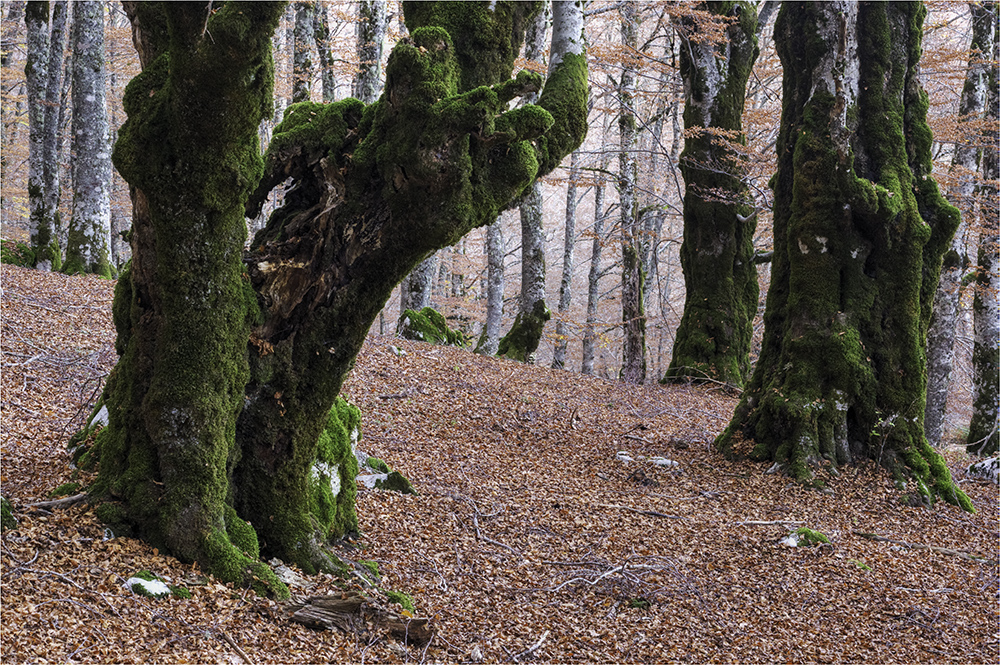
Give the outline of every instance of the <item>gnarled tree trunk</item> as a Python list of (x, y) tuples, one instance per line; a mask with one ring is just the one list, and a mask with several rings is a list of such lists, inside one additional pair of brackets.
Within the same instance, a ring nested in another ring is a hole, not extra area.
[(958, 223), (958, 213), (942, 198), (931, 175), (930, 133), (925, 120), (927, 103), (917, 78), (924, 8), (918, 3), (862, 3), (856, 2), (784, 3), (775, 26), (775, 43), (784, 68), (784, 99), (774, 191), (774, 258), (761, 357), (732, 421), (716, 444), (727, 453), (749, 452), (755, 459), (769, 460), (795, 477), (808, 480), (823, 465), (837, 466), (868, 458), (915, 480), (920, 492), (972, 508), (967, 497), (955, 486), (942, 459), (924, 438), (925, 369), (924, 342), (942, 255)]
[[(126, 3), (145, 71), (131, 82), (125, 98), (128, 117), (115, 150), (115, 163), (135, 190), (132, 267), (119, 282), (114, 311), (120, 358), (105, 391), (111, 421), (96, 443), (101, 465), (94, 493), (103, 499), (100, 516), (223, 578), (288, 593), (257, 557), (258, 551), (293, 562), (308, 571), (334, 567), (323, 545), (357, 528), (352, 495), (356, 462), (350, 446), (360, 417), (337, 396), (371, 324), (400, 280), (433, 250), (454, 244), (470, 229), (489, 223), (537, 177), (549, 172), (581, 142), (585, 133), (587, 73), (582, 47), (551, 72), (538, 104), (507, 111), (511, 99), (542, 86), (540, 76), (524, 73), (509, 79), (525, 25), (538, 6), (526, 3), (418, 3), (405, 5), (411, 38), (400, 43), (390, 57), (385, 94), (369, 108), (355, 98), (327, 105), (302, 102), (291, 109), (271, 140), (265, 165), (260, 161), (257, 127), (271, 111), (272, 64), (269, 38), (283, 9), (279, 3), (230, 2), (212, 12), (202, 3)], [(290, 178), (294, 183), (246, 254), (244, 214), (256, 215), (271, 189)]]

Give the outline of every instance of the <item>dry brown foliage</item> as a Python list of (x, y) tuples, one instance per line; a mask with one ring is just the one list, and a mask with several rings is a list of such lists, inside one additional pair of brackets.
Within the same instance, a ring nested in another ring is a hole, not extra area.
[[(708, 388), (632, 386), (385, 337), (371, 336), (344, 391), (364, 412), (362, 448), (409, 476), (420, 496), (361, 490), (357, 503), (364, 536), (349, 556), (377, 561), (385, 588), (408, 592), (436, 632), (428, 645), (408, 647), (400, 637), (362, 624), (357, 632), (315, 631), (290, 621), (284, 606), (220, 584), (141, 542), (125, 538), (108, 539), (86, 503), (48, 511), (26, 508), (72, 477), (65, 440), (80, 425), (103, 377), (115, 361), (110, 311), (113, 283), (2, 266), (2, 310), (2, 488), (18, 507), (19, 527), (2, 535), (2, 662), (347, 662), (500, 661), (615, 662), (996, 662), (998, 658), (998, 497), (996, 486), (961, 480), (980, 512), (967, 515), (950, 506), (909, 507), (888, 477), (870, 466), (848, 468), (823, 491), (805, 489), (755, 463), (723, 461), (709, 446), (732, 412), (736, 398)], [(152, 601), (123, 589), (124, 580), (142, 568), (191, 589), (193, 599)], [(790, 549), (776, 542), (799, 525), (827, 534), (832, 546)], [(308, 595), (337, 593), (336, 579), (318, 577)], [(957, 478), (963, 479), (964, 452), (950, 451), (947, 457)], [(660, 468), (641, 458), (660, 455), (679, 461), (677, 469)], [(896, 542), (874, 541), (856, 532), (873, 533)], [(617, 452), (626, 450), (635, 461), (619, 461)], [(945, 550), (954, 550), (986, 559), (968, 559)]]

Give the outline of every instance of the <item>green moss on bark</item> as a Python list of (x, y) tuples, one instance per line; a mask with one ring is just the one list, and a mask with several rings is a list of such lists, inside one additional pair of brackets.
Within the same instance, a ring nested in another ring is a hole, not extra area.
[[(754, 458), (778, 462), (789, 474), (807, 481), (824, 461), (836, 466), (865, 458), (875, 459), (895, 474), (909, 476), (933, 494), (971, 510), (969, 499), (955, 486), (940, 455), (926, 443), (922, 428), (925, 385), (923, 346), (929, 312), (927, 280), (936, 276), (947, 239), (954, 230), (955, 216), (934, 187), (929, 186), (924, 98), (916, 78), (922, 8), (904, 3), (859, 5), (857, 20), (834, 15), (827, 5), (784, 4), (776, 28), (776, 43), (785, 68), (783, 121), (778, 144), (774, 218), (775, 253), (760, 361), (730, 425), (716, 443), (725, 453), (736, 453), (748, 441)], [(836, 42), (827, 26), (823, 42), (819, 26), (847, 20), (846, 30), (856, 31), (861, 59), (856, 112), (847, 113), (845, 98), (814, 83), (825, 75), (813, 72)], [(844, 126), (843, 117), (856, 119), (857, 125)]]
[(497, 355), (522, 362), (528, 362), (539, 346), (545, 323), (551, 318), (551, 312), (543, 300), (539, 300), (534, 303), (531, 313), (524, 315), (521, 311), (517, 315), (510, 331), (500, 340)]

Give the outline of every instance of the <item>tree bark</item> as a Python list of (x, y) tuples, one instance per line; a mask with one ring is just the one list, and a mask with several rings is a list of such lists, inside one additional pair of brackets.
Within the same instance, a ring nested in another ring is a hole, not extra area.
[(338, 88), (331, 47), (330, 36), (331, 38), (326, 8), (320, 5), (315, 13), (314, 37), (320, 61), (322, 90), (322, 99), (324, 103), (331, 103), (337, 100), (337, 88)]
[(808, 481), (820, 466), (835, 467), (868, 458), (915, 482), (920, 492), (973, 509), (967, 497), (956, 487), (942, 458), (924, 439), (925, 369), (924, 344), (941, 258), (958, 223), (958, 213), (941, 196), (931, 175), (930, 132), (926, 123), (926, 98), (917, 79), (924, 8), (918, 3), (783, 3), (775, 27), (775, 43), (784, 68), (784, 94), (774, 191), (774, 253), (761, 356), (729, 427), (715, 443), (722, 451), (770, 461), (794, 477)]
[(577, 201), (577, 187), (576, 182), (580, 175), (578, 166), (579, 158), (578, 152), (574, 152), (571, 157), (569, 180), (567, 185), (566, 206), (564, 221), (564, 247), (558, 309), (559, 316), (557, 320), (555, 333), (556, 339), (552, 365), (552, 369), (564, 369), (569, 339), (569, 327), (568, 320), (572, 294), (571, 290), (574, 265), (574, 250), (576, 239), (575, 225)]
[(357, 50), (359, 62), (359, 70), (354, 82), (353, 91), (354, 96), (366, 104), (372, 104), (382, 92), (382, 59), (388, 28), (388, 12), (386, 0), (361, 0), (358, 4), (359, 20), (357, 24)]
[(596, 331), (598, 302), (600, 297), (599, 284), (603, 271), (601, 263), (604, 240), (604, 224), (605, 214), (604, 207), (605, 185), (603, 176), (599, 176), (595, 186), (594, 215), (592, 250), (588, 278), (587, 314), (582, 345), (582, 355), (581, 374), (592, 375), (594, 371), (595, 348), (597, 337)]
[(312, 73), (311, 47), (315, 40), (314, 35), (315, 12), (316, 8), (312, 1), (296, 2), (293, 38), (293, 78), (292, 103), (309, 101), (312, 81)]
[(1000, 328), (1000, 259), (997, 255), (1000, 250), (1000, 194), (996, 184), (1000, 176), (1000, 142), (997, 131), (1000, 100), (1000, 23), (996, 3), (989, 3), (993, 32), (992, 55), (987, 88), (985, 149), (982, 160), (982, 175), (986, 183), (982, 197), (983, 223), (978, 246), (978, 272), (973, 306), (975, 337), (973, 353), (973, 415), (970, 423), (967, 451), (981, 455), (990, 455), (996, 453), (1000, 444), (998, 429), (1000, 422)]
[(619, 165), (618, 186), (619, 190), (622, 258), (622, 302), (623, 340), (622, 363), (620, 378), (624, 383), (643, 384), (646, 377), (645, 313), (644, 306), (644, 277), (640, 257), (644, 240), (638, 216), (636, 192), (637, 178), (637, 166), (635, 152), (637, 137), (634, 103), (636, 74), (634, 55), (638, 49), (638, 8), (634, 0), (627, 0), (619, 7), (621, 36), (625, 54), (618, 90), (619, 106)]
[(73, 26), (73, 85), (72, 150), (76, 157), (73, 162), (73, 208), (68, 230), (66, 259), (62, 268), (65, 273), (94, 273), (110, 278), (112, 273), (109, 261), (111, 164), (105, 91), (104, 17), (103, 4), (96, 2), (86, 2), (75, 5)]
[(487, 295), (486, 318), (484, 329), (475, 349), (477, 353), (493, 356), (498, 352), (501, 331), (504, 295), (504, 265), (505, 249), (502, 231), (501, 218), (498, 219), (487, 227), (486, 236), (487, 266)]
[(386, 70), (386, 91), (369, 110), (353, 99), (326, 106), (314, 104), (297, 107), (277, 130), (268, 152), (268, 167), (250, 207), (252, 213), (273, 186), (291, 176), (297, 183), (254, 242), (247, 257), (251, 284), (261, 296), (261, 321), (253, 328), (250, 347), (251, 375), (236, 434), (242, 457), (234, 472), (237, 511), (251, 521), (266, 551), (311, 570), (327, 567), (322, 543), (352, 530), (350, 506), (341, 503), (331, 521), (309, 509), (310, 469), (323, 460), (322, 437), (331, 407), (371, 325), (399, 281), (434, 250), (455, 244), (469, 230), (489, 223), (535, 179), (579, 144), (584, 133), (573, 129), (586, 111), (585, 57), (569, 57), (550, 77), (538, 105), (506, 110), (511, 99), (541, 85), (540, 76), (524, 73), (508, 80), (523, 30), (535, 6), (524, 3), (415, 3), (403, 5), (411, 37), (395, 47)]
[[(934, 446), (941, 446), (944, 432), (946, 407), (954, 356), (954, 342), (962, 278), (968, 263), (964, 245), (966, 241), (966, 217), (972, 215), (975, 208), (976, 172), (982, 151), (973, 140), (959, 142), (956, 146), (951, 170), (958, 183), (948, 194), (949, 199), (963, 214), (962, 220), (944, 257), (940, 278), (935, 295), (927, 343), (928, 379), (925, 430), (928, 441)], [(985, 108), (989, 74), (989, 58), (995, 40), (993, 23), (994, 3), (972, 3), (968, 4), (972, 17), (972, 32), (969, 61), (959, 107), (960, 128), (981, 120)]]
[[(526, 192), (519, 209), (521, 226), (521, 283), (517, 314), (510, 330), (500, 341), (497, 354), (533, 365), (536, 351), (540, 343), (545, 323), (551, 318), (551, 312), (545, 302), (545, 278), (544, 215), (540, 184), (536, 180)], [(550, 18), (550, 4), (546, 1), (544, 10), (539, 12), (530, 26), (525, 39), (525, 59), (534, 62), (543, 62), (545, 38)], [(530, 93), (521, 99), (523, 104), (530, 104), (536, 100), (538, 94)]]
[(257, 134), (261, 118), (270, 113), (273, 78), (270, 38), (283, 8), (280, 3), (230, 2), (214, 11), (204, 3), (125, 3), (143, 70), (128, 86), (123, 100), (128, 119), (120, 130), (113, 161), (133, 190), (132, 265), (119, 279), (113, 311), (120, 357), (104, 391), (110, 419), (98, 440), (99, 476), (90, 494), (103, 500), (96, 513), (119, 533), (132, 533), (186, 561), (194, 561), (224, 581), (253, 585), (259, 590), (288, 595), (284, 586), (257, 557), (258, 543), (253, 529), (232, 510), (233, 488), (228, 481), (240, 452), (234, 445), (234, 431), (249, 374), (246, 342), (258, 308), (240, 254), (246, 237), (244, 206), (263, 169)]
[(62, 85), (63, 62), (67, 39), (67, 3), (63, 0), (58, 0), (52, 3), (52, 10), (45, 98), (43, 152), (42, 162), (43, 198), (41, 215), (44, 221), (39, 223), (51, 229), (53, 237), (58, 239), (63, 231), (59, 212), (60, 192), (59, 128), (60, 104), (60, 96)]
[(30, 241), (33, 252), (33, 265), (40, 270), (58, 270), (61, 266), (61, 255), (57, 231), (53, 226), (53, 220), (45, 215), (45, 195), (44, 132), (47, 73), (47, 65), (49, 54), (49, 2), (30, 0), (25, 8), (25, 20), (27, 39), (25, 70), (28, 110), (29, 149), (28, 190)]
[(697, 5), (718, 17), (731, 20), (726, 27), (726, 41), (716, 44), (699, 37), (695, 19), (684, 20), (679, 69), (684, 81), (684, 107), (685, 146), (679, 162), (685, 185), (684, 204), (684, 237), (680, 252), (686, 292), (683, 315), (675, 336), (671, 363), (664, 378), (665, 382), (709, 379), (741, 387), (750, 372), (749, 356), (753, 319), (757, 309), (758, 289), (753, 242), (757, 218), (744, 181), (747, 165), (738, 147), (747, 145), (741, 126), (747, 82), (759, 51), (756, 38), (757, 18), (753, 3), (708, 3)]

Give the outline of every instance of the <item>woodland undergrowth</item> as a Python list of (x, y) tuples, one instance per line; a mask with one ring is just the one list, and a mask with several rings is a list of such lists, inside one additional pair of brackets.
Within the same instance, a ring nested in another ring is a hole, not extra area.
[[(871, 465), (846, 468), (822, 490), (801, 487), (755, 463), (724, 461), (709, 445), (731, 417), (736, 399), (711, 388), (660, 385), (637, 387), (390, 337), (370, 336), (344, 392), (363, 412), (363, 449), (409, 477), (419, 496), (360, 489), (357, 506), (363, 534), (348, 555), (377, 564), (383, 586), (412, 596), (417, 617), (430, 617), (435, 635), (427, 645), (410, 646), (376, 630), (316, 631), (290, 621), (283, 605), (217, 582), (136, 540), (109, 538), (85, 502), (62, 508), (31, 508), (58, 487), (91, 479), (72, 470), (65, 442), (83, 422), (115, 360), (111, 311), (112, 281), (42, 273), (4, 265), (0, 273), (2, 328), (1, 405), (3, 494), (13, 500), (20, 526), (3, 534), (0, 561), (4, 663), (46, 662), (526, 662), (996, 662), (998, 658), (998, 494), (996, 486), (965, 478), (966, 455), (957, 447), (946, 452), (953, 473), (979, 510), (971, 515), (946, 505), (910, 506), (890, 478)], [(154, 600), (135, 595), (122, 584), (141, 569), (191, 591), (191, 599)], [(824, 533), (830, 545), (787, 547), (777, 541), (801, 527)], [(336, 579), (319, 576), (307, 593), (337, 593)], [(651, 457), (669, 457), (677, 466), (656, 466)]]

